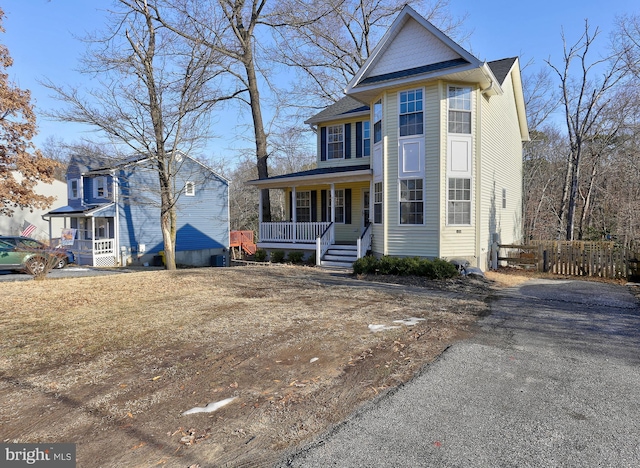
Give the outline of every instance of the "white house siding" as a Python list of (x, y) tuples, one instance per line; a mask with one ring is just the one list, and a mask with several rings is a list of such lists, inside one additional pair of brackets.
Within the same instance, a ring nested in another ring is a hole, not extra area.
[[(51, 233), (49, 232), (49, 222), (42, 219), (42, 215), (54, 208), (58, 208), (67, 204), (67, 183), (54, 179), (52, 183), (48, 184), (40, 182), (34, 188), (35, 193), (42, 195), (55, 197), (51, 207), (44, 210), (36, 209), (32, 212), (28, 209), (15, 209), (12, 217), (0, 216), (0, 235), (18, 235), (21, 231), (25, 220), (35, 225), (36, 229), (31, 237), (48, 242), (51, 234), (51, 238), (60, 238), (62, 229), (64, 228), (64, 220), (60, 218), (52, 218), (51, 229)], [(13, 172), (14, 177), (19, 181), (22, 176), (17, 172)]]
[(456, 258), (467, 258), (473, 266), (477, 264), (476, 253), (476, 224), (475, 195), (478, 189), (476, 177), (477, 171), (476, 165), (478, 160), (476, 156), (477, 143), (479, 139), (477, 131), (478, 111), (478, 100), (479, 92), (472, 87), (472, 120), (471, 125), (472, 129), (471, 164), (472, 169), (471, 178), (471, 188), (473, 196), (471, 202), (471, 225), (447, 225), (447, 192), (448, 188), (447, 171), (449, 138), (448, 131), (448, 85), (457, 85), (469, 87), (469, 83), (441, 82), (439, 89), (441, 97), (439, 111), (442, 124), (440, 138), (441, 145), (440, 158), (441, 163), (440, 178), (440, 225), (441, 241), (439, 257), (447, 259)]
[(365, 76), (376, 76), (422, 66), (460, 58), (460, 56), (434, 35), (413, 19), (409, 18), (379, 58), (370, 72)]
[[(487, 258), (492, 238), (492, 234), (496, 233), (502, 243), (516, 243), (522, 241), (522, 140), (517, 118), (515, 101), (511, 76), (509, 74), (503, 83), (504, 95), (480, 99), (482, 111), (481, 121), (482, 143), (481, 149), (482, 171), (481, 180), (483, 196), (480, 201), (480, 211), (479, 218), (481, 225), (479, 242), (480, 246), (480, 267), (484, 269), (487, 265)], [(506, 189), (507, 208), (502, 208), (502, 189)]]
[[(438, 198), (439, 146), (438, 139), (440, 123), (438, 86), (434, 84), (418, 85), (396, 90), (387, 94), (385, 111), (385, 131), (388, 137), (387, 152), (385, 156), (385, 188), (384, 201), (386, 206), (387, 246), (386, 254), (393, 256), (409, 256), (438, 257)], [(399, 147), (398, 132), (398, 92), (407, 89), (415, 89), (422, 86), (424, 90), (424, 110), (425, 132), (424, 137), (425, 159), (424, 199), (425, 209), (425, 225), (400, 225), (399, 214), (399, 193), (398, 160)]]

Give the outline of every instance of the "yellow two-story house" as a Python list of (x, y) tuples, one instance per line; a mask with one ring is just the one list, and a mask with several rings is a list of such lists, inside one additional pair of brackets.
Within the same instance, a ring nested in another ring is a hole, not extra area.
[(410, 8), (405, 7), (362, 67), (347, 86), (344, 98), (307, 120), (317, 132), (318, 155), (316, 169), (249, 182), (260, 189), (284, 189), (287, 193), (289, 222), (260, 223), (258, 248), (315, 251), (318, 264), (347, 265), (368, 252), (378, 255), (463, 259), (485, 271), (488, 265), (490, 248), (493, 242), (514, 243), (521, 240), (522, 202), (522, 142), (529, 139), (518, 58), (482, 62)]

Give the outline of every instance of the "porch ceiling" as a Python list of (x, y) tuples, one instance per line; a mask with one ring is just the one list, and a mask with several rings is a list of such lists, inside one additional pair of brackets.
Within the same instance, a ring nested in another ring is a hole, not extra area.
[(364, 182), (372, 180), (372, 171), (368, 165), (361, 165), (359, 166), (350, 166), (335, 168), (322, 168), (296, 173), (288, 174), (260, 180), (252, 180), (245, 183), (261, 189), (284, 189), (296, 186), (305, 185), (328, 185), (332, 183)]

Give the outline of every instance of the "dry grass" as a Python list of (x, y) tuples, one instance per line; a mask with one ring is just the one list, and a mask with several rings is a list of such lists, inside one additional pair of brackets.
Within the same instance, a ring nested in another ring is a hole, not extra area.
[[(456, 296), (456, 284), (448, 284), (446, 290), (378, 284), (302, 267), (280, 266), (145, 272), (97, 277), (3, 284), (3, 304), (0, 321), (3, 332), (0, 355), (0, 441), (76, 441), (79, 466), (149, 466), (158, 462), (167, 466), (265, 464), (286, 449), (322, 432), (351, 413), (359, 404), (408, 379), (455, 340), (470, 332), (477, 316), (486, 312), (486, 287)], [(182, 411), (234, 396), (238, 399), (214, 413), (181, 416)], [(367, 325), (386, 324), (409, 317), (424, 318), (420, 323), (373, 334)], [(180, 443), (181, 437), (193, 438), (193, 443)]]

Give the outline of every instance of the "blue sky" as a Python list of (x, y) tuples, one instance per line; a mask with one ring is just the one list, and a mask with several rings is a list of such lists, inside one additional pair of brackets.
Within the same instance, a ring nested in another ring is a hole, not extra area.
[[(600, 45), (604, 47), (615, 17), (625, 13), (640, 13), (640, 3), (636, 0), (611, 0), (607, 2), (588, 0), (539, 0), (535, 2), (496, 0), (490, 2), (451, 0), (451, 11), (455, 14), (468, 13), (466, 28), (473, 32), (468, 44), (464, 44), (480, 59), (492, 60), (520, 55), (524, 63), (534, 59), (534, 67), (542, 67), (546, 58), (558, 63), (562, 53), (561, 28), (563, 28), (569, 42), (574, 43), (583, 31), (585, 19), (602, 30)], [(8, 47), (15, 64), (9, 71), (10, 78), (23, 88), (31, 89), (37, 111), (57, 107), (58, 102), (49, 98), (50, 92), (36, 81), (45, 78), (59, 84), (80, 85), (84, 77), (77, 72), (79, 58), (85, 46), (75, 37), (83, 37), (85, 33), (101, 28), (105, 19), (105, 10), (112, 2), (95, 0), (4, 0), (1, 5), (5, 12), (4, 26), (6, 33), (0, 35), (0, 41)], [(42, 143), (48, 135), (55, 135), (70, 143), (86, 135), (79, 126), (48, 121), (39, 117), (39, 134), (34, 140), (37, 145)], [(212, 143), (212, 151), (217, 158), (234, 146), (227, 141), (217, 140)], [(239, 146), (247, 146), (245, 141)]]

